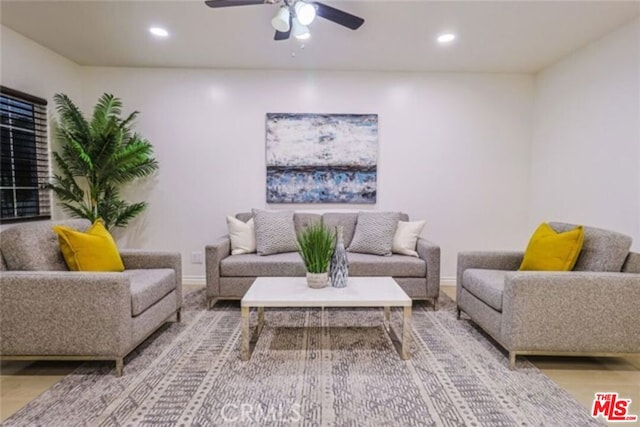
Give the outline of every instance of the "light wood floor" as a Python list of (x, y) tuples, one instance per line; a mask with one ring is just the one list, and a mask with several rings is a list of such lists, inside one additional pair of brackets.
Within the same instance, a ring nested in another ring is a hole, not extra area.
[[(530, 357), (529, 359), (537, 367), (574, 397), (585, 407), (590, 409), (596, 392), (616, 392), (623, 398), (632, 399), (630, 413), (640, 416), (640, 356), (636, 357), (614, 358)], [(75, 369), (82, 362), (30, 362), (6, 361), (0, 365), (0, 421), (3, 421)], [(443, 286), (444, 292), (455, 300), (455, 288), (451, 286)], [(614, 423), (619, 427), (640, 426), (640, 422), (634, 423)], [(191, 290), (195, 288), (186, 286), (184, 290)]]

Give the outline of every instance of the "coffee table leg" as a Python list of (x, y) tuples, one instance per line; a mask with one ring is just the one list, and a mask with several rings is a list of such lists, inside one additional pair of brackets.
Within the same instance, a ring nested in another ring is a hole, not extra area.
[(241, 360), (245, 361), (249, 360), (250, 354), (250, 349), (249, 347), (250, 341), (249, 319), (250, 307), (245, 307), (241, 307), (242, 331), (241, 356)]
[(410, 334), (411, 325), (412, 307), (408, 306), (404, 308), (403, 318), (402, 345), (401, 358), (404, 360), (408, 359), (408, 354)]
[(385, 329), (389, 330), (390, 324), (390, 311), (391, 313), (390, 307), (386, 306), (384, 308), (384, 325)]
[(264, 307), (258, 307), (258, 323), (257, 328), (255, 333), (255, 337), (256, 341), (262, 330), (264, 325)]

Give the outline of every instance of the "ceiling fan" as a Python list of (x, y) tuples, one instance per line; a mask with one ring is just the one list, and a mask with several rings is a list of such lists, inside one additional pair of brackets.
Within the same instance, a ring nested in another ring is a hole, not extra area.
[(272, 25), (276, 31), (274, 40), (285, 40), (289, 38), (292, 33), (297, 39), (304, 40), (309, 38), (310, 34), (308, 26), (318, 16), (353, 30), (357, 29), (364, 23), (364, 19), (346, 12), (316, 1), (308, 0), (206, 0), (205, 4), (210, 7), (215, 8), (265, 4), (275, 4), (282, 3), (276, 15), (272, 20)]

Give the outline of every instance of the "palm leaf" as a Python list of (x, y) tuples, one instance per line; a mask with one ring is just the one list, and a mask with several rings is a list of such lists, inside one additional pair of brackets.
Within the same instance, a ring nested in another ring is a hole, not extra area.
[[(143, 202), (130, 204), (120, 198), (118, 187), (149, 175), (158, 169), (158, 163), (153, 157), (153, 147), (147, 140), (132, 131), (132, 125), (138, 114), (137, 110), (122, 120), (122, 103), (120, 99), (110, 94), (103, 94), (94, 107), (90, 123), (85, 119), (80, 111), (66, 95), (57, 93), (54, 97), (59, 118), (56, 134), (61, 146), (60, 151), (52, 153), (59, 171), (46, 186), (53, 191), (63, 209), (73, 216), (93, 220), (102, 217), (107, 228), (126, 225), (146, 208), (147, 204)], [(77, 179), (83, 179), (86, 185), (80, 186)]]
[(118, 117), (121, 113), (122, 102), (111, 94), (104, 93), (100, 98), (94, 108), (92, 119), (90, 123), (90, 129), (93, 137), (95, 138), (101, 135), (109, 125), (109, 123), (113, 117)]
[(90, 134), (89, 125), (78, 108), (65, 94), (55, 94), (54, 99), (59, 117), (59, 123), (60, 127), (66, 129), (67, 132), (75, 137), (88, 137)]
[(134, 218), (147, 208), (147, 202), (139, 202), (123, 207), (118, 214), (115, 220), (115, 226), (123, 227), (127, 225)]

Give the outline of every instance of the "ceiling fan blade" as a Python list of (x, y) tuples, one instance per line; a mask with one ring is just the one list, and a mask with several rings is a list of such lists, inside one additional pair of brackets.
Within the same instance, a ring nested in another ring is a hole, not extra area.
[(290, 31), (284, 32), (276, 31), (275, 33), (274, 40), (278, 41), (283, 40), (287, 40), (290, 36)]
[(316, 12), (318, 16), (338, 24), (354, 30), (358, 29), (364, 22), (364, 19), (322, 3), (316, 2), (312, 2), (316, 7)]
[(264, 4), (268, 2), (267, 0), (206, 0), (205, 3), (208, 6), (212, 8), (229, 7), (238, 6), (251, 5)]
[(289, 39), (292, 27), (292, 17), (293, 16), (289, 15), (289, 31), (284, 32), (276, 31), (275, 33), (274, 40), (279, 41), (281, 40), (285, 40)]

